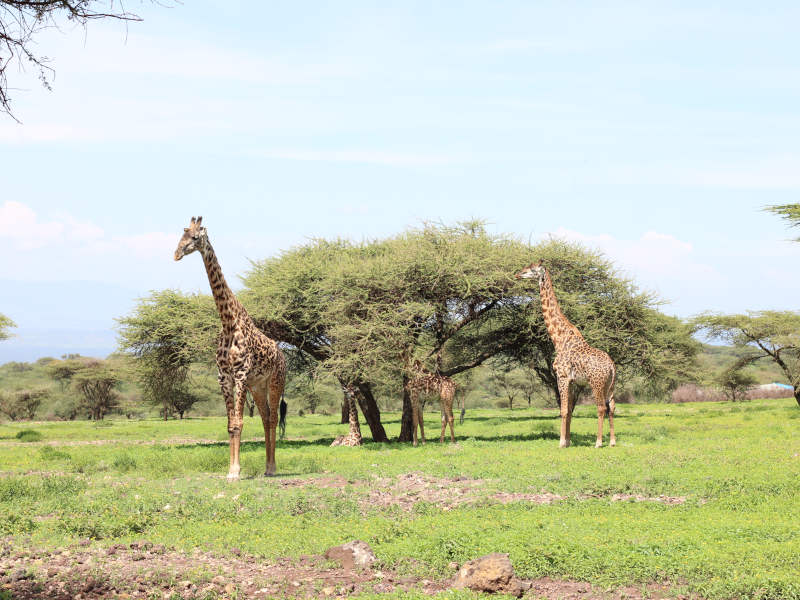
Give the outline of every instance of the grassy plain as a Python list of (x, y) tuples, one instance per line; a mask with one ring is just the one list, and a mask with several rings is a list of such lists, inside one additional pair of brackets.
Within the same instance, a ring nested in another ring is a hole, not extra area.
[[(660, 582), (708, 598), (800, 599), (800, 411), (792, 399), (729, 404), (617, 405), (617, 448), (594, 449), (595, 410), (581, 405), (573, 421), (573, 448), (558, 449), (558, 413), (544, 410), (469, 410), (464, 424), (456, 427), (458, 444), (438, 444), (438, 415), (428, 413), (429, 444), (414, 449), (408, 444), (371, 444), (356, 449), (328, 447), (334, 436), (347, 430), (332, 417), (309, 415), (290, 419), (287, 440), (277, 444), (278, 478), (263, 479), (264, 442), (243, 443), (241, 482), (226, 484), (228, 454), (224, 419), (35, 423), (0, 424), (0, 534), (15, 543), (56, 549), (88, 537), (101, 547), (144, 539), (181, 550), (228, 552), (232, 547), (264, 559), (322, 553), (327, 548), (356, 538), (369, 542), (385, 569), (436, 579), (452, 574), (447, 565), (494, 552), (508, 552), (519, 577), (572, 579), (612, 587)], [(427, 493), (396, 486), (411, 474), (427, 484)], [(260, 419), (246, 419), (244, 437), (253, 441), (260, 431)], [(399, 414), (387, 414), (384, 419), (390, 438), (399, 431)], [(545, 492), (560, 498), (548, 504), (530, 499)], [(467, 485), (472, 486), (457, 498), (447, 491)]]

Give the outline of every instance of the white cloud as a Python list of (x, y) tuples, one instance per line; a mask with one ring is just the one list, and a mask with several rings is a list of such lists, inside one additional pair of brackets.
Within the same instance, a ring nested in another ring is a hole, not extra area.
[(707, 286), (720, 282), (720, 274), (709, 265), (704, 263), (697, 257), (692, 244), (670, 235), (653, 231), (646, 232), (637, 239), (620, 239), (607, 234), (589, 235), (561, 227), (550, 234), (558, 238), (579, 242), (587, 246), (599, 249), (616, 264), (631, 275), (638, 284), (650, 289), (661, 290), (668, 290), (677, 284), (681, 287), (700, 284)]
[(40, 222), (34, 211), (24, 204), (13, 201), (6, 201), (0, 208), (0, 239), (4, 238), (8, 239), (13, 247), (21, 250), (25, 250), (42, 247), (58, 240), (62, 237), (65, 227), (65, 223), (55, 222)]

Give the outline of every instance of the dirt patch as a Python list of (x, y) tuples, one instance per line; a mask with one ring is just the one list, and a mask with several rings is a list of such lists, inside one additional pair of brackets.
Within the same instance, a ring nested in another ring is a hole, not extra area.
[(578, 496), (580, 499), (601, 498), (605, 498), (617, 502), (656, 502), (671, 505), (679, 505), (686, 502), (687, 498), (683, 496), (670, 496), (662, 495), (655, 497), (650, 497), (638, 494), (614, 494), (610, 495), (594, 494), (582, 494)]
[[(6, 538), (0, 551), (0, 589), (7, 590), (15, 600), (88, 600), (100, 598), (136, 599), (141, 598), (179, 598), (186, 600), (209, 598), (257, 598), (279, 597), (310, 598), (343, 597), (365, 593), (380, 594), (412, 590), (433, 594), (451, 588), (453, 578), (435, 581), (401, 576), (388, 569), (345, 570), (319, 556), (303, 556), (296, 559), (267, 560), (245, 554), (233, 547), (227, 556), (199, 551), (184, 553), (145, 541), (97, 548), (87, 540), (60, 551), (50, 551), (29, 548), (19, 552), (20, 544)], [(601, 600), (680, 599), (695, 598), (671, 593), (669, 587), (660, 584), (604, 590), (587, 583), (542, 578), (526, 581), (526, 598), (573, 600)]]
[(434, 593), (446, 589), (447, 583), (398, 576), (391, 571), (374, 569), (348, 570), (335, 566), (321, 556), (306, 556), (295, 559), (266, 560), (246, 555), (235, 548), (230, 549), (230, 556), (201, 552), (183, 553), (144, 541), (126, 545), (117, 544), (108, 548), (91, 547), (87, 541), (82, 545), (74, 546), (59, 552), (28, 550), (17, 553), (7, 541), (0, 557), (0, 580), (3, 589), (9, 590), (15, 599), (84, 600), (98, 598), (181, 598), (187, 600), (203, 598), (338, 597), (367, 592), (384, 593), (413, 589)]

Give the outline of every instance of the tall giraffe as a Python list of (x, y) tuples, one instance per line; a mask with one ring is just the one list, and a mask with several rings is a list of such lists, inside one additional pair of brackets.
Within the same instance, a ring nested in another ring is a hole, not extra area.
[(206, 229), (201, 226), (202, 217), (192, 218), (189, 227), (185, 229), (174, 255), (176, 261), (195, 251), (199, 251), (202, 256), (212, 292), (222, 324), (216, 356), (219, 374), (218, 379), (227, 408), (230, 458), (227, 480), (239, 480), (240, 466), (239, 457), (241, 433), (243, 425), (243, 409), (247, 391), (250, 391), (261, 416), (265, 434), (266, 460), (265, 476), (275, 475), (276, 470), (275, 457), (276, 429), (279, 418), (279, 405), (284, 388), (286, 371), (285, 358), (276, 341), (263, 334), (255, 325), (247, 312), (228, 286), (208, 237)]
[(602, 447), (604, 417), (608, 413), (610, 430), (610, 446), (616, 445), (613, 421), (615, 405), (613, 394), (616, 371), (614, 363), (608, 354), (589, 345), (578, 330), (563, 314), (556, 299), (551, 277), (540, 259), (537, 263), (532, 263), (514, 276), (518, 279), (527, 279), (538, 278), (543, 315), (546, 327), (556, 350), (553, 368), (557, 377), (560, 401), (561, 426), (560, 437), (560, 447), (568, 447), (570, 443), (570, 428), (575, 399), (573, 385), (576, 381), (587, 380), (596, 399), (598, 415), (598, 428), (596, 447)]
[(348, 446), (352, 447), (361, 445), (362, 439), (356, 403), (356, 395), (358, 391), (356, 387), (351, 385), (343, 385), (343, 391), (345, 402), (347, 402), (348, 408), (350, 429), (348, 434), (338, 436), (330, 446)]
[(407, 385), (411, 401), (412, 411), (413, 445), (417, 446), (418, 439), (417, 430), (418, 425), (423, 445), (425, 441), (423, 414), (419, 400), (420, 394), (431, 395), (436, 394), (440, 396), (441, 409), (442, 413), (441, 418), (442, 425), (440, 438), (440, 442), (444, 442), (445, 428), (449, 424), (452, 442), (455, 442), (454, 433), (454, 418), (452, 409), (456, 386), (452, 379), (443, 375), (425, 372), (419, 361), (414, 361), (412, 378), (410, 377)]

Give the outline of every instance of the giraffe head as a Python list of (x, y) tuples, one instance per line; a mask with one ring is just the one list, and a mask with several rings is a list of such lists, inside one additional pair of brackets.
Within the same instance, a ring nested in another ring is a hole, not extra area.
[(174, 253), (174, 258), (177, 262), (184, 256), (189, 254), (204, 247), (207, 240), (207, 233), (205, 228), (201, 226), (202, 220), (202, 216), (196, 218), (192, 217), (189, 227), (184, 228), (184, 232)]
[(537, 278), (540, 280), (545, 276), (545, 268), (541, 259), (535, 263), (533, 262), (514, 275), (516, 279), (528, 279)]

